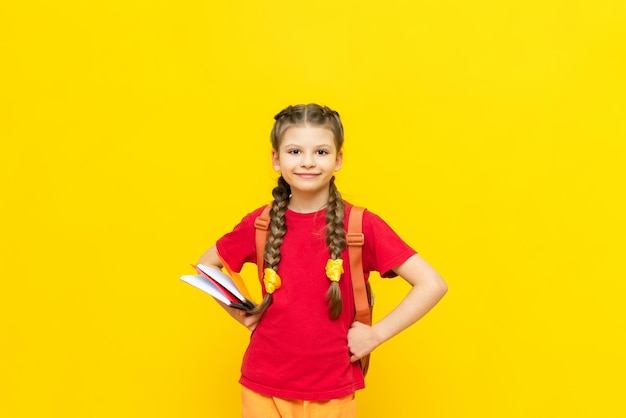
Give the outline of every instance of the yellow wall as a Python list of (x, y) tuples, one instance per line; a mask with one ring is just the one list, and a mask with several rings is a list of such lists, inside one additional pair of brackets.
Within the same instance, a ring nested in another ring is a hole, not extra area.
[[(238, 368), (247, 337), (207, 296), (177, 280), (208, 246), (250, 210), (269, 199), (274, 176), (270, 166), (268, 134), (274, 113), (289, 103), (317, 101), (339, 109), (346, 127), (345, 165), (337, 181), (345, 197), (380, 214), (444, 275), (451, 291), (429, 317), (374, 352), (367, 390), (359, 393), (360, 417), (623, 417), (624, 336), (626, 105), (626, 7), (623, 1), (452, 1), (322, 2), (106, 1), (57, 1), (3, 2), (0, 9), (0, 417), (235, 417), (239, 415)], [(377, 317), (396, 304), (408, 286), (374, 277), (378, 298)], [(254, 281), (254, 270), (246, 271), (247, 280)]]

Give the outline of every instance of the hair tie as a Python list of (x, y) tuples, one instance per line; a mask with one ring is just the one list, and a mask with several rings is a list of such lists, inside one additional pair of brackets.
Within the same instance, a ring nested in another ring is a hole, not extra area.
[(341, 276), (344, 271), (343, 266), (343, 259), (329, 259), (326, 265), (326, 274), (329, 279), (334, 282), (339, 282)]
[(266, 292), (271, 295), (274, 291), (280, 288), (282, 283), (280, 278), (278, 274), (274, 270), (270, 268), (266, 268), (264, 271), (264, 276), (263, 280), (265, 287)]

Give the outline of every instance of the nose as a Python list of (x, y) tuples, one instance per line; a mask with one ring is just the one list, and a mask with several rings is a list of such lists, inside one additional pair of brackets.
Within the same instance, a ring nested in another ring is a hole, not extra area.
[(310, 153), (303, 153), (301, 164), (302, 167), (309, 168), (314, 167), (316, 164), (314, 154)]

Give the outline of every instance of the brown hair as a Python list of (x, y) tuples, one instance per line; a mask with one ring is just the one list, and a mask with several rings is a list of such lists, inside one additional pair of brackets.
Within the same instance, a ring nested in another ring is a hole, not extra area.
[[(289, 127), (309, 125), (328, 127), (333, 133), (337, 152), (341, 151), (344, 139), (343, 127), (338, 113), (326, 106), (321, 106), (317, 104), (301, 104), (286, 107), (274, 117), (275, 121), (271, 131), (270, 137), (273, 149), (278, 152), (282, 136)], [(277, 185), (272, 192), (274, 198), (270, 212), (270, 228), (264, 254), (266, 267), (277, 271), (280, 260), (280, 248), (287, 230), (285, 223), (285, 213), (290, 200), (291, 188), (281, 175)], [(329, 185), (329, 198), (326, 209), (326, 241), (331, 259), (340, 259), (346, 245), (344, 225), (344, 202), (335, 184), (335, 179), (333, 175)], [(329, 289), (326, 295), (331, 319), (335, 319), (342, 313), (342, 301), (339, 283), (331, 280)], [(265, 311), (272, 301), (272, 294), (266, 293), (265, 298), (251, 313), (255, 314)]]

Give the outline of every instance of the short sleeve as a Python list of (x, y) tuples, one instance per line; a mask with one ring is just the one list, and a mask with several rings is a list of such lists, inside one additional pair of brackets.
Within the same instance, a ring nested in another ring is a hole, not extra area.
[(256, 262), (255, 229), (254, 223), (256, 218), (261, 214), (263, 207), (249, 213), (233, 229), (233, 230), (220, 238), (216, 243), (217, 251), (222, 259), (226, 262), (233, 271), (240, 272), (245, 262)]
[(363, 266), (365, 271), (376, 271), (380, 273), (381, 277), (390, 278), (398, 276), (392, 269), (400, 265), (417, 252), (411, 247), (379, 216), (365, 210), (363, 220), (363, 231), (365, 238), (365, 243), (363, 253)]

